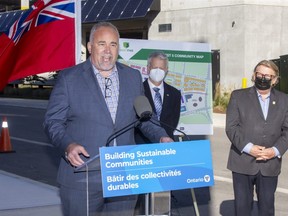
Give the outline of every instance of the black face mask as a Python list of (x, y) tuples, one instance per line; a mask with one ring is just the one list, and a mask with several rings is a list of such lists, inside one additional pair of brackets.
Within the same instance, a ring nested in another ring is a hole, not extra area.
[(270, 88), (271, 86), (271, 80), (267, 80), (263, 77), (264, 78), (257, 78), (256, 76), (255, 81), (255, 87), (260, 90), (266, 90)]

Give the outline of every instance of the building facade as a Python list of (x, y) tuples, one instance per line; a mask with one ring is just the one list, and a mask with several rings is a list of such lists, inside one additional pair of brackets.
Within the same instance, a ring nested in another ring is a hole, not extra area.
[(221, 56), (220, 63), (220, 75), (221, 73), (220, 87), (221, 91), (228, 91), (242, 87), (242, 78), (247, 78), (247, 87), (252, 85), (251, 78), (254, 67), (260, 60), (267, 59), (276, 59), (280, 56), (288, 53), (288, 0), (186, 0), (161, 0), (161, 8), (159, 13), (153, 21), (149, 29), (148, 39), (153, 40), (167, 40), (174, 41), (203, 42), (211, 44), (212, 50), (219, 50)]

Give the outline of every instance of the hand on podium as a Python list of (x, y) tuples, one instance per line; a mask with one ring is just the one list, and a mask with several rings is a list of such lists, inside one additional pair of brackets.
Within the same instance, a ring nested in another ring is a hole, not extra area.
[(168, 137), (161, 137), (160, 139), (160, 143), (174, 142), (174, 140), (172, 138)]
[(81, 158), (80, 155), (81, 154), (88, 158), (90, 156), (84, 147), (79, 144), (75, 143), (70, 143), (72, 144), (69, 144), (66, 150), (65, 155), (66, 160), (72, 165), (76, 167), (81, 165), (85, 163), (84, 162)]

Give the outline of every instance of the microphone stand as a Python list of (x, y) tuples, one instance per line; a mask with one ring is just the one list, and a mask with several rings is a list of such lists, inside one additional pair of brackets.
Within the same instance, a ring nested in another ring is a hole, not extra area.
[(134, 127), (137, 127), (142, 121), (146, 121), (150, 119), (152, 115), (153, 114), (149, 111), (144, 111), (146, 112), (141, 113), (141, 116), (133, 122), (127, 125), (123, 128), (122, 128), (114, 133), (108, 137), (107, 141), (105, 146), (108, 147), (110, 142), (119, 136), (126, 132)]
[[(188, 135), (184, 132), (167, 124), (166, 123), (159, 120), (159, 122), (155, 122), (155, 121), (154, 119), (150, 119), (150, 122), (160, 127), (163, 127), (159, 124), (162, 124), (170, 128), (171, 129), (175, 130), (182, 134), (183, 134), (183, 135), (186, 139), (187, 141), (191, 141), (191, 140)], [(180, 142), (184, 141), (182, 140), (182, 138)]]
[(123, 128), (122, 128), (111, 135), (109, 136), (105, 145), (107, 147), (108, 147), (110, 142), (119, 136), (123, 134), (134, 127), (138, 126), (142, 120), (143, 118), (144, 117), (140, 117), (140, 118), (131, 123), (127, 125)]

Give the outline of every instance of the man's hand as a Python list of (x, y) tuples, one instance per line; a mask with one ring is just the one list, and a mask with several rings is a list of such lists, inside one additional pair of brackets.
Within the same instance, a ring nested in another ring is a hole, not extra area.
[(260, 158), (259, 159), (262, 157), (260, 156), (262, 152), (265, 148), (265, 147), (257, 145), (253, 145), (249, 153), (251, 155), (256, 158)]
[(169, 137), (161, 137), (160, 139), (160, 143), (170, 142), (174, 142), (174, 140)]
[(82, 165), (85, 162), (80, 158), (80, 154), (82, 154), (86, 157), (90, 157), (90, 156), (83, 146), (80, 145), (76, 143), (73, 143), (69, 144), (66, 150), (65, 154), (66, 158), (71, 164), (72, 165), (77, 167), (78, 166)]
[(264, 161), (274, 158), (276, 156), (275, 152), (273, 148), (265, 148), (267, 149), (263, 149), (260, 153), (258, 157), (257, 156), (256, 160), (266, 160)]

